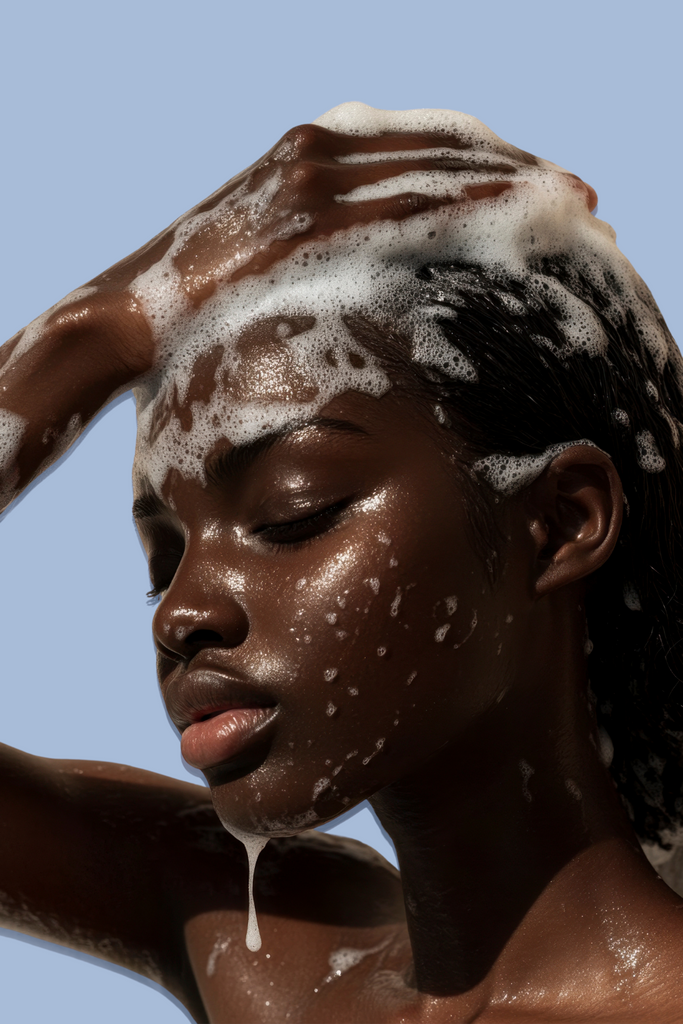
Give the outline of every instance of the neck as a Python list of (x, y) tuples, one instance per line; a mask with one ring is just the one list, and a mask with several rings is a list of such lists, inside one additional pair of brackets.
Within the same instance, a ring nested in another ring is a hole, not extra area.
[(568, 903), (585, 911), (588, 888), (594, 913), (601, 914), (600, 901), (613, 901), (615, 878), (610, 878), (609, 892), (599, 893), (594, 884), (591, 851), (604, 851), (606, 842), (628, 851), (627, 863), (639, 862), (633, 835), (610, 778), (593, 745), (595, 730), (588, 704), (580, 637), (567, 637), (566, 650), (549, 652), (548, 663), (533, 675), (518, 676), (502, 698), (463, 736), (443, 748), (416, 772), (376, 794), (371, 803), (396, 846), (402, 878), (417, 990), (436, 996), (457, 995), (490, 983), (494, 975), (503, 986), (506, 962), (517, 971), (534, 930), (520, 927), (543, 901), (545, 918), (556, 923)]

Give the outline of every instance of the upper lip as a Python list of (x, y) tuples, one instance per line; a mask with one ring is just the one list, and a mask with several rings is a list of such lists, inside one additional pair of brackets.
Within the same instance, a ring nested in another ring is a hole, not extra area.
[(181, 732), (194, 723), (225, 711), (237, 708), (263, 708), (276, 707), (277, 701), (262, 686), (247, 682), (214, 666), (205, 666), (192, 667), (171, 679), (164, 695), (166, 706), (172, 721)]

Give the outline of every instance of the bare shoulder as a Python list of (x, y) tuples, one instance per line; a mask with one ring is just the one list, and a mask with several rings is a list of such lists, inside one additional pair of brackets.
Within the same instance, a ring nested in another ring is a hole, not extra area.
[(221, 866), (239, 856), (232, 839), (215, 833), (215, 862), (198, 891), (196, 873), (193, 883), (196, 903), (187, 920), (186, 941), (195, 981), (209, 1020), (266, 1020), (268, 1006), (276, 1007), (281, 1019), (336, 1019), (315, 1016), (338, 987), (330, 982), (353, 966), (351, 983), (356, 986), (367, 971), (389, 957), (393, 966), (407, 942), (400, 873), (373, 849), (357, 841), (310, 831), (296, 837), (272, 839), (261, 855), (256, 868), (254, 894), (262, 945), (256, 953), (246, 948), (248, 880), (246, 855), (242, 851), (240, 870), (227, 872)]

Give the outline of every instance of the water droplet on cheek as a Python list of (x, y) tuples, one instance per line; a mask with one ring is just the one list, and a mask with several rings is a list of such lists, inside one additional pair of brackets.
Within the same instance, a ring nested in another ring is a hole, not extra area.
[(365, 766), (381, 751), (384, 745), (385, 741), (385, 736), (376, 741), (375, 747), (375, 751), (371, 754), (362, 760), (362, 764)]
[(402, 597), (402, 592), (400, 587), (399, 587), (393, 600), (390, 607), (390, 613), (392, 617), (397, 617)]
[(330, 782), (329, 778), (323, 777), (316, 782), (313, 788), (313, 792), (312, 794), (313, 800), (316, 800), (319, 795), (326, 789), (330, 786)]

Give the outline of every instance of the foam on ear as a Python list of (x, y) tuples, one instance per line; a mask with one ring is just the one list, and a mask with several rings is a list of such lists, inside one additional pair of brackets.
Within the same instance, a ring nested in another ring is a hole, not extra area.
[(493, 489), (507, 496), (513, 495), (533, 482), (561, 452), (574, 445), (586, 445), (597, 447), (591, 440), (580, 439), (548, 446), (544, 452), (534, 455), (516, 456), (500, 454), (493, 454), (479, 460), (473, 464), (472, 469), (484, 478)]

